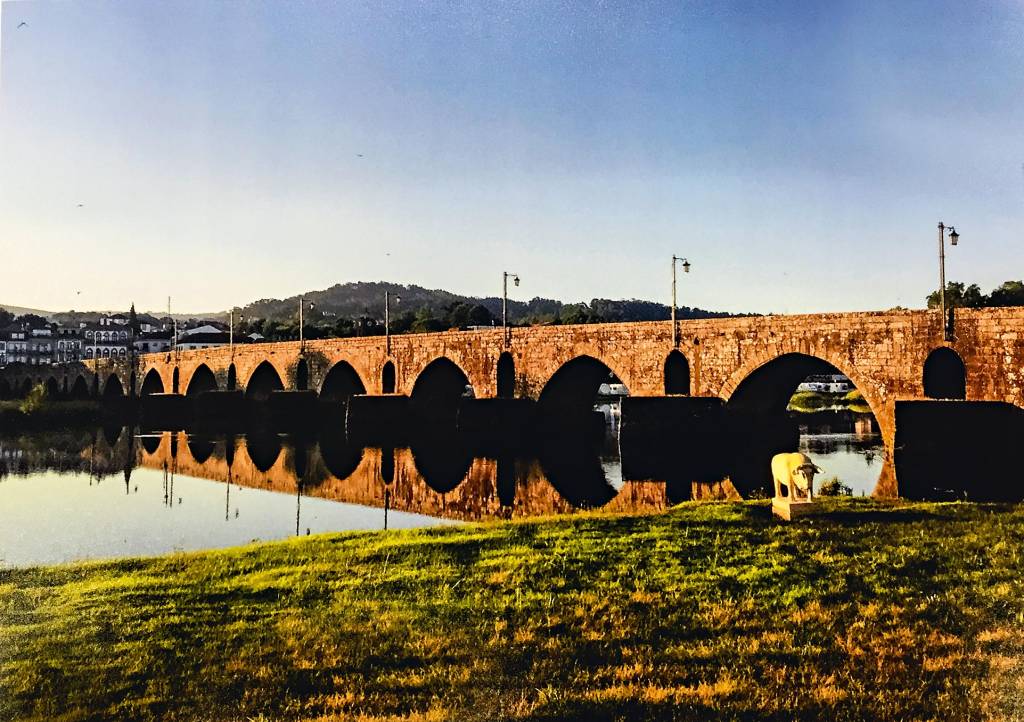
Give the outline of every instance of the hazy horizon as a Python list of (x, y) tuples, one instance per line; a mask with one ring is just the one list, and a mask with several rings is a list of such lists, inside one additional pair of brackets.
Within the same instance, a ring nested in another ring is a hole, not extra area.
[(382, 278), (481, 297), (500, 294), (502, 270), (521, 274), (516, 299), (635, 298), (668, 303), (671, 254), (687, 255), (694, 268), (680, 283), (679, 304), (715, 310), (796, 313), (918, 307), (938, 284), (936, 223), (956, 224), (962, 243), (947, 254), (947, 278), (992, 287), (1021, 273), (1021, 229), (1024, 225), (1024, 4), (1011, 0), (976, 4), (844, 2), (826, 4), (608, 3), (586, 7), (521, 0), (505, 5), (469, 1), (441, 6), (392, 0), (323, 4), (7, 0), (0, 7), (0, 233), (4, 241), (4, 297), (26, 308), (164, 308), (167, 300), (200, 313), (331, 286), (340, 278)]

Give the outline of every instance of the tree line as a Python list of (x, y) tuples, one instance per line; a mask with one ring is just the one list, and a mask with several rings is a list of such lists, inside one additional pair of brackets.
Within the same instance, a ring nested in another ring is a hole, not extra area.
[[(589, 303), (564, 304), (556, 301), (545, 304), (535, 304), (533, 313), (520, 314), (509, 324), (517, 326), (587, 324), (627, 321), (644, 321), (665, 320), (669, 319), (669, 307), (649, 301), (595, 299)], [(501, 326), (500, 310), (496, 313), (482, 303), (456, 301), (437, 308), (430, 306), (398, 311), (391, 309), (390, 328), (392, 334), (436, 332), (449, 330)], [(338, 315), (331, 311), (319, 309), (315, 304), (313, 308), (304, 311), (304, 336), (309, 339), (384, 335), (384, 320), (375, 314), (365, 313), (352, 317)], [(253, 318), (247, 317), (236, 326), (240, 335), (258, 333), (271, 342), (298, 338), (298, 318), (287, 319)], [(679, 319), (726, 317), (733, 314), (706, 311), (689, 307), (679, 307), (676, 314)]]
[[(946, 307), (973, 308), (1017, 306), (1024, 306), (1024, 281), (1017, 280), (1004, 282), (987, 294), (983, 294), (978, 284), (967, 285), (962, 282), (947, 282), (946, 289)], [(940, 304), (940, 293), (937, 289), (927, 297), (928, 308), (938, 308)]]

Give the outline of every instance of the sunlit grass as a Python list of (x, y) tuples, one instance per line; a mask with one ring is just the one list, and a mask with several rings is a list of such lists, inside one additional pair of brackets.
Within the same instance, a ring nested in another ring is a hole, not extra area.
[(837, 498), (828, 517), (795, 525), (773, 522), (764, 503), (684, 505), (662, 515), (597, 515), (401, 532), (330, 535), (207, 553), (0, 572), (0, 718), (133, 719), (362, 719), (366, 720), (561, 719), (1018, 719), (1023, 712), (1024, 591), (1021, 586), (1024, 515), (1017, 508), (975, 505), (895, 504)]

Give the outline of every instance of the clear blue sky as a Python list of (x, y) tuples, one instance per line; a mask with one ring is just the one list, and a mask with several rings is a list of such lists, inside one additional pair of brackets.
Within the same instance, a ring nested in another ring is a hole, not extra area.
[(569, 300), (632, 297), (668, 300), (670, 255), (681, 252), (694, 263), (680, 287), (680, 303), (717, 309), (802, 312), (918, 306), (937, 284), (936, 223), (956, 223), (962, 244), (949, 253), (948, 276), (991, 286), (1024, 273), (1024, 3), (848, 2), (404, 2), (347, 0), (341, 3), (3, 1), (0, 39), (0, 302), (47, 308), (161, 308), (172, 293), (177, 311), (204, 311), (354, 280), (389, 280), (482, 295), (499, 294), (503, 268), (522, 274), (518, 297), (546, 296)]

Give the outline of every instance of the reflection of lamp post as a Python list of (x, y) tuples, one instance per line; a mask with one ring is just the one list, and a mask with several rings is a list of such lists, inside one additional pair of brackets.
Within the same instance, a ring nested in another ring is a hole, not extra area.
[(504, 344), (507, 349), (510, 345), (511, 339), (507, 321), (507, 288), (509, 276), (513, 278), (514, 285), (518, 287), (520, 283), (520, 279), (517, 274), (508, 272), (503, 272), (503, 287), (502, 310), (502, 320)]
[(678, 345), (678, 332), (676, 320), (677, 298), (677, 283), (676, 270), (677, 262), (682, 262), (684, 273), (689, 273), (691, 264), (684, 258), (672, 255), (672, 299), (671, 312), (672, 334), (672, 345), (675, 349)]
[[(944, 251), (945, 243), (945, 231), (947, 227), (942, 222), (938, 222), (939, 238), (940, 291), (940, 305), (944, 341), (952, 341), (951, 324), (947, 321), (945, 292), (946, 288), (945, 273), (945, 255)], [(953, 226), (948, 227), (951, 246), (957, 246), (959, 235)]]
[[(386, 355), (390, 356), (391, 352), (390, 323), (390, 292), (386, 290), (385, 293), (385, 321), (386, 351)], [(401, 296), (396, 294), (395, 299), (396, 303), (401, 303)]]

